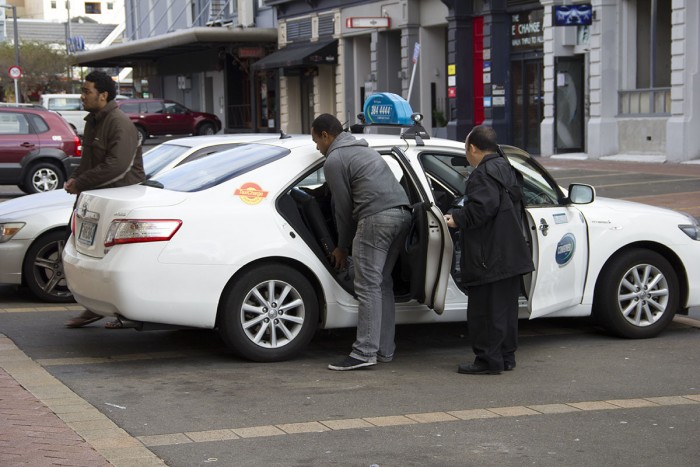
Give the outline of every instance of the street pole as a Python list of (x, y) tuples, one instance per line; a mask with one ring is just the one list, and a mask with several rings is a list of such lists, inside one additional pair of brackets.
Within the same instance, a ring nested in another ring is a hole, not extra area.
[[(20, 67), (19, 41), (18, 36), (18, 31), (16, 10), (16, 6), (4, 5), (0, 5), (3, 8), (12, 10), (13, 18), (14, 41), (15, 55), (15, 63), (17, 67)], [(15, 93), (15, 103), (19, 103), (19, 88), (18, 79), (14, 79)]]
[(71, 30), (71, 26), (70, 1), (66, 0), (67, 19), (66, 26), (67, 37), (66, 40), (66, 48), (68, 61), (67, 66), (67, 76), (70, 88), (69, 90), (72, 94), (73, 90), (72, 67), (70, 63), (70, 50)]

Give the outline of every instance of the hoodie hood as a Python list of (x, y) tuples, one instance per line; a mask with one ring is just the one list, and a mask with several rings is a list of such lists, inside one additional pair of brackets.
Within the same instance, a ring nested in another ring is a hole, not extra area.
[(362, 139), (356, 139), (353, 135), (349, 133), (344, 131), (338, 135), (330, 146), (328, 152), (328, 156), (333, 151), (337, 149), (356, 146), (363, 147), (370, 147), (366, 140)]

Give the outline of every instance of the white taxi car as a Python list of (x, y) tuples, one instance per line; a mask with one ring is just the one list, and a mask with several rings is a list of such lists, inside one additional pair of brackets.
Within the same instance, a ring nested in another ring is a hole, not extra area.
[[(72, 302), (74, 297), (66, 285), (61, 258), (66, 231), (76, 196), (59, 189), (53, 191), (23, 196), (0, 203), (0, 284), (26, 285), (36, 298), (49, 302)], [(144, 168), (147, 178), (181, 164), (198, 159), (214, 152), (230, 148), (238, 142), (262, 140), (278, 137), (273, 134), (250, 134), (205, 136), (174, 139), (154, 147), (144, 154)]]
[[(227, 344), (246, 358), (258, 361), (275, 361), (290, 358), (307, 344), (318, 328), (354, 327), (357, 319), (357, 305), (348, 271), (336, 273), (327, 260), (336, 238), (323, 183), (323, 158), (308, 135), (247, 144), (174, 169), (137, 186), (83, 193), (78, 202), (72, 236), (64, 251), (65, 273), (76, 300), (94, 312), (128, 321), (131, 326), (144, 329), (161, 325), (218, 329)], [(521, 149), (503, 146), (507, 158), (524, 176), (531, 248), (536, 270), (526, 278), (520, 316), (532, 318), (596, 315), (613, 333), (632, 338), (652, 337), (662, 331), (678, 311), (700, 303), (700, 228), (694, 218), (677, 212), (635, 203), (595, 197), (593, 187), (576, 184), (563, 191), (545, 169)], [(468, 172), (463, 143), (435, 138), (408, 130), (403, 136), (361, 135), (390, 162), (412, 202), (414, 222), (394, 274), (397, 323), (423, 323), (464, 320), (468, 297), (458, 285), (460, 261), (442, 214), (462, 201)]]

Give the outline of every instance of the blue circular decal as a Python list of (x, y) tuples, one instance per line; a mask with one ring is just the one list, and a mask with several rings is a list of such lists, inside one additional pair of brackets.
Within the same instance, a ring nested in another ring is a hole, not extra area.
[(574, 235), (570, 233), (566, 233), (562, 238), (557, 245), (555, 257), (557, 264), (563, 266), (570, 262), (574, 255), (575, 250), (576, 242)]

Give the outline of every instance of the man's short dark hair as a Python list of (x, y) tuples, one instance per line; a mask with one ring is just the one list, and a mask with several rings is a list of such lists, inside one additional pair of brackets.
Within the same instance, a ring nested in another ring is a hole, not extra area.
[(339, 135), (343, 130), (341, 122), (334, 116), (330, 114), (325, 113), (320, 115), (313, 121), (312, 126), (312, 131), (319, 135), (324, 131), (328, 133), (331, 136), (335, 137)]
[(92, 82), (99, 93), (107, 92), (107, 102), (112, 101), (116, 96), (116, 84), (112, 77), (102, 71), (98, 70), (94, 70), (85, 77), (85, 81)]
[(498, 151), (497, 135), (494, 129), (491, 127), (483, 125), (475, 126), (467, 137), (466, 144), (472, 144), (482, 151), (497, 153)]

